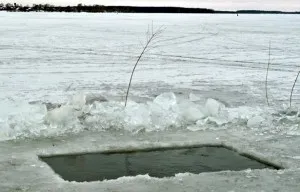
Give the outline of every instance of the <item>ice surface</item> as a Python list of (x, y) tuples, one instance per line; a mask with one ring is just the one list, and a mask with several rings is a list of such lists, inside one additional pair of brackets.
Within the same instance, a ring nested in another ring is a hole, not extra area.
[[(138, 136), (122, 134), (118, 135), (109, 132), (95, 133), (86, 133), (75, 136), (60, 137), (54, 139), (36, 140), (16, 142), (1, 142), (0, 147), (2, 155), (0, 160), (1, 180), (0, 186), (2, 191), (45, 191), (116, 191), (120, 190), (125, 191), (186, 191), (190, 192), (195, 191), (213, 191), (220, 192), (233, 190), (250, 192), (255, 191), (286, 191), (297, 192), (299, 188), (299, 160), (293, 157), (299, 156), (299, 147), (294, 144), (299, 143), (299, 137), (283, 138), (278, 135), (274, 135), (271, 139), (264, 136), (256, 136), (257, 141), (253, 143), (252, 132), (235, 129), (235, 136), (230, 135), (230, 132), (225, 130), (221, 131), (189, 132), (185, 131), (179, 132), (159, 132), (152, 134), (139, 134)], [(220, 144), (220, 143), (235, 147), (237, 150), (251, 154), (274, 163), (282, 165), (288, 168), (284, 170), (247, 170), (235, 172), (227, 171), (212, 173), (190, 174), (192, 173), (179, 173), (172, 177), (162, 178), (154, 178), (147, 175), (141, 175), (134, 177), (122, 177), (115, 180), (111, 180), (100, 182), (81, 183), (65, 181), (53, 172), (47, 164), (39, 160), (37, 155), (44, 155), (70, 153), (83, 153), (119, 149), (150, 148), (148, 147), (177, 146), (211, 144)], [(296, 146), (293, 149), (288, 146), (290, 145)]]

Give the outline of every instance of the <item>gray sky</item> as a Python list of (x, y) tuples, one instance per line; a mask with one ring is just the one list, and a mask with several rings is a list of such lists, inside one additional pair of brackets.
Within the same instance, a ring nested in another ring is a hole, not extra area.
[(117, 5), (127, 5), (150, 6), (175, 6), (196, 7), (209, 8), (226, 10), (249, 9), (279, 10), (290, 11), (296, 11), (294, 10), (300, 11), (300, 0), (71, 0), (11, 0), (0, 0), (0, 2), (6, 3), (9, 2), (14, 2), (19, 3), (24, 5), (36, 3), (37, 4), (42, 3), (42, 4), (46, 3), (58, 5), (76, 5), (79, 3), (88, 4)]

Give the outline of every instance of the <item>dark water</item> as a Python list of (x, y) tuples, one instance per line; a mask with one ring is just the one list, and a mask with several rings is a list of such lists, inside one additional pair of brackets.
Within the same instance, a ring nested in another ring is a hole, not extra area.
[(75, 155), (67, 155), (47, 157), (41, 157), (41, 159), (50, 165), (56, 173), (60, 175), (65, 180), (82, 182), (83, 181), (91, 181), (116, 179), (123, 176), (133, 176), (147, 174), (151, 176), (160, 178), (173, 176), (177, 173), (183, 173), (188, 172), (193, 173), (210, 172), (214, 172), (226, 170), (238, 171), (250, 168), (253, 169), (260, 169), (267, 168), (278, 169), (278, 168), (267, 165), (239, 154), (226, 148), (220, 147), (201, 147), (197, 148), (167, 149), (162, 150), (122, 152), (85, 154)]

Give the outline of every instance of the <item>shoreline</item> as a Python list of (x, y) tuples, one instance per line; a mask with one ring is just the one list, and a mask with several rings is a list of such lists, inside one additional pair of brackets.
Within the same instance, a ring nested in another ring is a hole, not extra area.
[(114, 6), (92, 5), (93, 6), (79, 4), (76, 6), (55, 6), (47, 4), (43, 5), (42, 4), (30, 6), (24, 6), (16, 4), (8, 4), (0, 6), (0, 11), (15, 12), (75, 12), (98, 13), (167, 13), (200, 14), (250, 14), (300, 14), (300, 11), (287, 11), (269, 10), (271, 11), (265, 10), (239, 10), (233, 11), (217, 10), (206, 8), (197, 8), (175, 7), (161, 7), (139, 6)]

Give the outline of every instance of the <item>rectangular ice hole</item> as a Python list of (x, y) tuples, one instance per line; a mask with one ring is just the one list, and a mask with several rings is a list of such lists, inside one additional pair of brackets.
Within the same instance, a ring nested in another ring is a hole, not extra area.
[(273, 169), (279, 169), (281, 167), (257, 160), (253, 157), (244, 154), (242, 155), (228, 148), (217, 146), (218, 147), (209, 146), (201, 147), (171, 148), (152, 149), (145, 150), (104, 152), (100, 153), (80, 154), (65, 155), (41, 157), (40, 158), (50, 166), (53, 170), (65, 180), (81, 182), (86, 181), (98, 181), (116, 179), (125, 176), (132, 176), (148, 174), (153, 177), (161, 178), (164, 177), (171, 177), (178, 173), (184, 173), (188, 172), (197, 174), (203, 172), (215, 172), (227, 170), (238, 171), (248, 169), (262, 169), (266, 168)]

